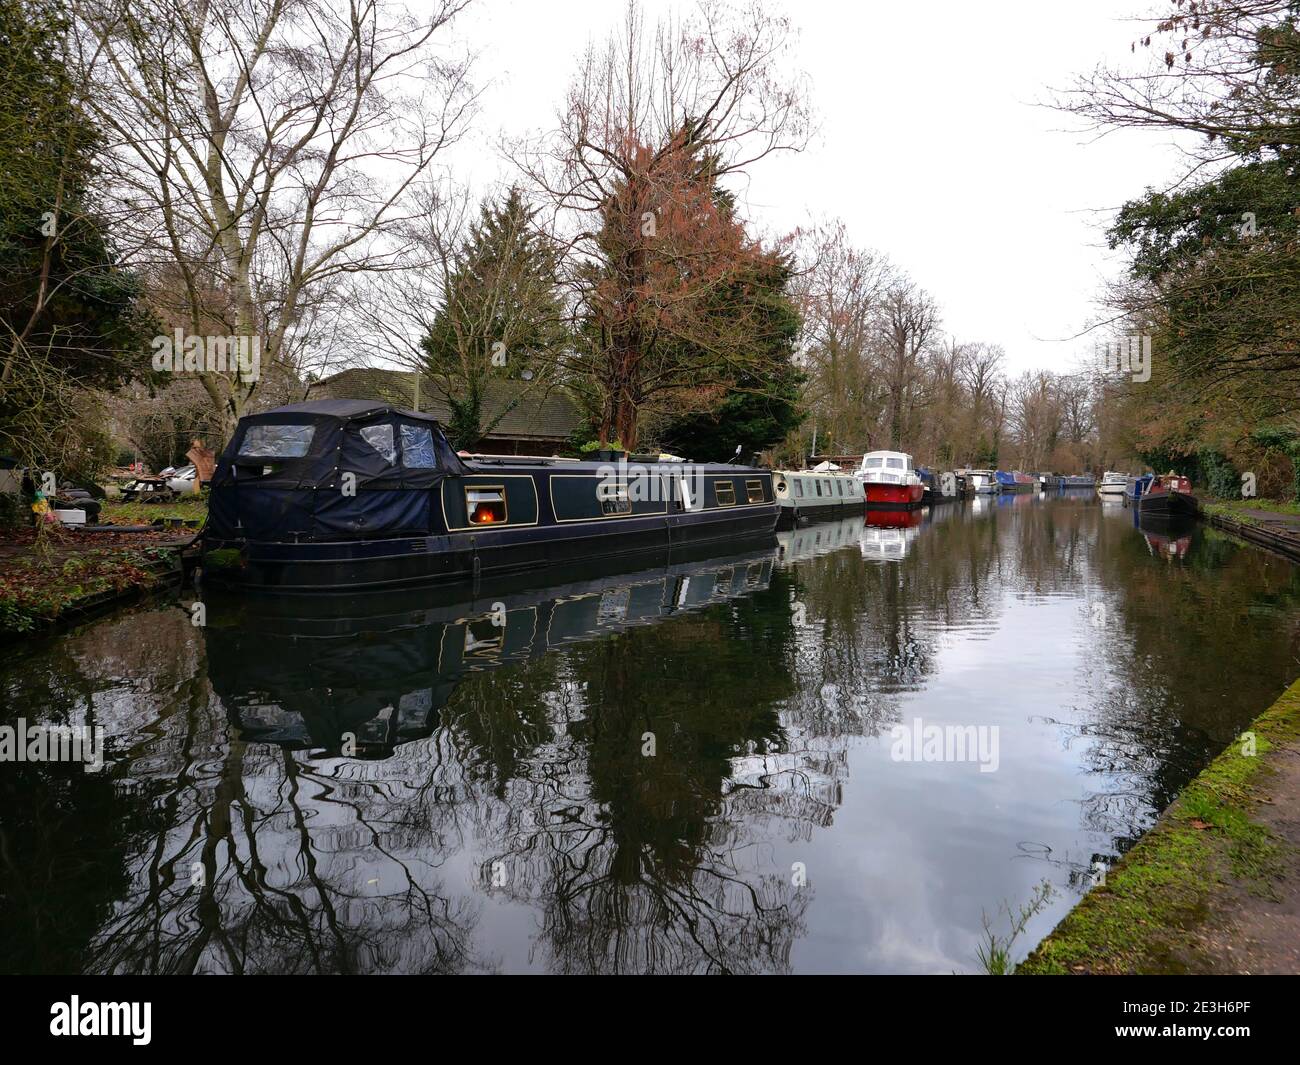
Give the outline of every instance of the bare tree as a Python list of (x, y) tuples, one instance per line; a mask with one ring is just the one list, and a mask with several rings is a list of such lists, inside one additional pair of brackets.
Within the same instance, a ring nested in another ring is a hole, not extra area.
[(894, 270), (880, 253), (852, 246), (841, 221), (819, 225), (803, 235), (800, 259), (802, 268), (794, 289), (804, 321), (799, 360), (810, 379), (804, 394), (827, 438), (826, 451), (842, 451), (865, 448), (885, 406), (885, 393), (877, 371), (873, 326), (879, 302)]
[[(137, 242), (151, 249), (152, 263), (175, 269), (177, 284), (156, 295), (175, 319), (195, 336), (222, 334), (259, 339), (261, 363), (300, 368), (312, 339), (313, 320), (333, 313), (344, 278), (392, 265), (395, 246), (384, 235), (403, 216), (408, 192), (440, 152), (459, 137), (476, 98), (467, 83), (468, 62), (435, 49), (439, 36), (468, 0), (436, 0), (431, 14), (416, 18), (388, 0), (204, 0), (179, 6), (167, 0), (74, 0), (80, 63), (92, 85), (91, 106), (113, 144), (115, 194), (129, 207)], [(206, 366), (200, 378), (212, 401), (230, 419), (239, 417), (258, 385), (255, 376), (239, 365), (224, 372)]]

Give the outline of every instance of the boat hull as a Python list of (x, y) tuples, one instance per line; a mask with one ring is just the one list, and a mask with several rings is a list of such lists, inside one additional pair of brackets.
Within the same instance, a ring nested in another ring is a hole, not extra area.
[(661, 552), (721, 545), (774, 533), (779, 509), (771, 503), (737, 512), (660, 515), (626, 519), (582, 531), (563, 526), (555, 526), (337, 542), (299, 542), (206, 539), (203, 580), (282, 591), (343, 590), (474, 579), (489, 575), (528, 572), (595, 559), (636, 558)]
[(923, 500), (924, 490), (921, 484), (906, 485), (865, 482), (866, 510), (903, 509), (911, 509), (920, 505)]
[(1144, 517), (1163, 517), (1167, 518), (1188, 517), (1195, 517), (1198, 511), (1198, 505), (1194, 496), (1182, 492), (1170, 490), (1171, 491), (1153, 491), (1140, 497), (1137, 501), (1138, 513)]

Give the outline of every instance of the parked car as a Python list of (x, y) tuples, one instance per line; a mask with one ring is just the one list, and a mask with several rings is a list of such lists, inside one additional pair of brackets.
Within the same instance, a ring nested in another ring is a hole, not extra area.
[(197, 467), (193, 464), (166, 471), (161, 475), (165, 480), (167, 487), (179, 496), (188, 496), (197, 494), (199, 489), (197, 478)]

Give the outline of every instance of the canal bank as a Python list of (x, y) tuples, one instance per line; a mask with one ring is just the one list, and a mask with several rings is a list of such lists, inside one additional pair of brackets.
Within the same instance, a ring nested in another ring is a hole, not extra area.
[(1274, 552), (1296, 562), (1300, 562), (1300, 515), (1281, 509), (1265, 509), (1232, 502), (1204, 502), (1201, 507), (1202, 515), (1209, 524), (1254, 545)]
[(1295, 867), (1300, 841), (1300, 682), (1296, 682), (1191, 782), (1158, 821), (1016, 970), (1018, 974), (1277, 974), (1300, 972), (1300, 874)]
[(19, 532), (0, 542), (0, 644), (31, 635), (47, 633), (66, 624), (83, 621), (116, 606), (139, 599), (155, 590), (180, 584), (183, 576), (182, 550), (193, 541), (193, 534), (161, 529), (146, 532), (78, 533), (50, 533), (39, 546), (29, 530)]

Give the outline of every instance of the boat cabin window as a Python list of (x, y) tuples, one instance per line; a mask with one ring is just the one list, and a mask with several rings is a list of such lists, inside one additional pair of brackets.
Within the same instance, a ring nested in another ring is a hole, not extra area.
[(804, 496), (804, 488), (802, 478), (796, 478), (794, 481), (795, 495), (801, 498)]
[(361, 427), (360, 432), (361, 438), (384, 457), (389, 464), (396, 464), (396, 450), (394, 439), (393, 426), (389, 424), (383, 424)]
[(904, 466), (904, 461), (900, 458), (888, 458), (886, 461), (886, 467), (893, 469), (902, 469)]
[(827, 497), (833, 496), (832, 486), (832, 482), (828, 479), (824, 481), (825, 493)]
[(403, 464), (409, 469), (430, 469), (437, 468), (438, 464), (431, 431), (428, 427), (403, 424), (400, 428), (403, 457)]
[(607, 516), (632, 514), (632, 505), (627, 484), (597, 484), (597, 495), (601, 505), (601, 513)]
[(843, 481), (837, 479), (835, 483), (836, 483), (837, 495), (842, 497), (844, 494), (844, 486)]
[(733, 506), (735, 503), (735, 495), (734, 482), (728, 480), (724, 481), (719, 481), (715, 483), (715, 490), (718, 506), (723, 507)]
[(864, 460), (864, 464), (865, 468), (880, 468), (883, 463), (883, 459), (879, 457), (869, 457)]
[(759, 503), (763, 502), (763, 485), (761, 479), (751, 479), (746, 481), (746, 485), (747, 499), (749, 503)]
[(814, 483), (816, 489), (816, 493), (819, 498), (822, 494), (822, 485), (820, 480), (816, 480)]
[(241, 456), (268, 458), (300, 458), (307, 454), (316, 428), (309, 424), (255, 424), (248, 427), (238, 453)]
[(471, 525), (501, 524), (507, 521), (507, 508), (504, 487), (498, 486), (476, 486), (465, 487), (466, 511)]

